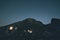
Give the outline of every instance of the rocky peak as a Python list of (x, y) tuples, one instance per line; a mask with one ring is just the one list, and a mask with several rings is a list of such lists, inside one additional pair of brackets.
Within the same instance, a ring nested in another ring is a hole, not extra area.
[(60, 19), (54, 18), (52, 18), (51, 23), (54, 24), (60, 24)]

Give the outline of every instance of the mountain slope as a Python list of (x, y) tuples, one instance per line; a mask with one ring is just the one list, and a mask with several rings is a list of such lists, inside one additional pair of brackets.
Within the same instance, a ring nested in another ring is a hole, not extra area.
[(60, 40), (60, 19), (52, 19), (51, 23), (46, 25), (45, 25), (41, 22), (31, 18), (27, 18), (27, 19), (21, 21), (8, 25), (1, 27), (0, 28), (0, 40)]

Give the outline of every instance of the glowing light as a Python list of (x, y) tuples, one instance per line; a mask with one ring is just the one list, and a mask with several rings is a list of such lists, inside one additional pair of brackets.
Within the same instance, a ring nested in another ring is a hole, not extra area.
[(32, 33), (32, 30), (28, 30), (29, 33)]
[(16, 30), (19, 28), (15, 27), (15, 31)]
[(10, 25), (9, 30), (13, 30), (13, 28), (15, 27), (11, 26)]
[(26, 30), (23, 31), (26, 32)]

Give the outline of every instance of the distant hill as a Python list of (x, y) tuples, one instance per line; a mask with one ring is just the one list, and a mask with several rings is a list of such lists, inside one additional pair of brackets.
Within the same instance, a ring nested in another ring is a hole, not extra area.
[(52, 19), (50, 24), (44, 25), (43, 23), (32, 18), (27, 18), (27, 19), (14, 23), (12, 23), (12, 24), (0, 27), (0, 40), (60, 40), (60, 19), (52, 18), (54, 19)]

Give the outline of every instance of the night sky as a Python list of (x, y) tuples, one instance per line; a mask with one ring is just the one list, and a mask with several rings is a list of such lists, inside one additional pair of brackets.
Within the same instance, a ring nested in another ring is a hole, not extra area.
[(60, 0), (0, 0), (0, 26), (5, 25), (6, 25), (16, 22), (23, 20), (27, 18), (33, 18), (44, 23), (45, 24), (51, 23), (50, 22), (52, 18), (59, 18), (60, 20)]

